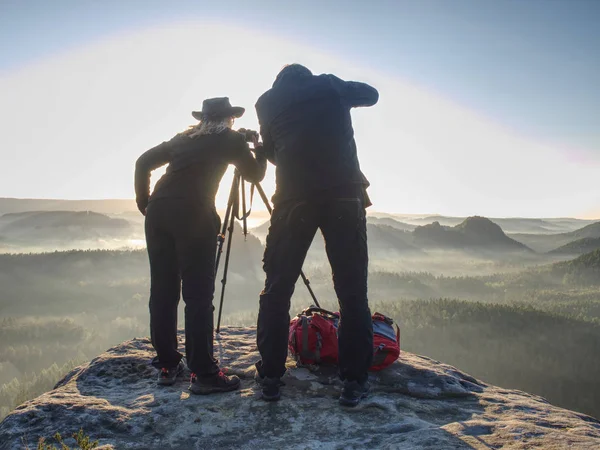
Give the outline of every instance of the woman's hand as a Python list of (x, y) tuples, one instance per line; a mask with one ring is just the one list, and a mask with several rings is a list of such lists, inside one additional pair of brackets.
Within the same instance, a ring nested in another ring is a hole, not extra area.
[(136, 199), (137, 208), (143, 216), (146, 216), (147, 207), (148, 201), (146, 200), (140, 199)]

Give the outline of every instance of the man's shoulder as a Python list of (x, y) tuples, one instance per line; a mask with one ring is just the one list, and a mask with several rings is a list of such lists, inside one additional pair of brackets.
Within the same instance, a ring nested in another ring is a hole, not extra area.
[(272, 95), (274, 89), (272, 88), (262, 94), (257, 100), (255, 104), (255, 107), (257, 111), (261, 108), (268, 103)]
[(255, 107), (258, 113), (264, 112), (272, 106), (281, 102), (285, 103), (291, 99), (296, 100), (298, 96), (311, 91), (331, 85), (331, 75), (326, 74), (322, 75), (314, 75), (303, 79), (301, 83), (296, 84), (290, 83), (282, 83), (274, 86), (262, 94), (255, 103)]
[(314, 78), (319, 80), (319, 82), (324, 83), (331, 83), (332, 81), (337, 82), (343, 82), (343, 80), (336, 76), (332, 74), (319, 74), (321, 75), (317, 75), (313, 76)]

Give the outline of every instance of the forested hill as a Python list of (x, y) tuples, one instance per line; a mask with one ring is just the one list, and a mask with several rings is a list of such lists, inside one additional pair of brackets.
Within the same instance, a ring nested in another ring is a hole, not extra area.
[(13, 249), (25, 249), (37, 245), (47, 247), (81, 246), (86, 242), (101, 242), (105, 240), (119, 239), (124, 240), (137, 235), (139, 237), (140, 231), (127, 220), (120, 218), (114, 218), (96, 212), (86, 211), (29, 211), (18, 213), (8, 213), (0, 216), (0, 238), (9, 251)]
[(550, 254), (555, 255), (574, 255), (588, 253), (600, 248), (600, 238), (581, 238), (569, 243), (549, 252)]
[(574, 260), (562, 262), (554, 264), (552, 273), (557, 274), (569, 279), (571, 283), (600, 285), (600, 248), (594, 251), (580, 256)]

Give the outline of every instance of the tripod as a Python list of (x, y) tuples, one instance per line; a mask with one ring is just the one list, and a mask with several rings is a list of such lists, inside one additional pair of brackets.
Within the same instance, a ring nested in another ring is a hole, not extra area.
[[(221, 232), (217, 237), (218, 245), (215, 268), (215, 277), (217, 273), (226, 236), (228, 230), (227, 244), (224, 267), (223, 276), (221, 281), (222, 285), (216, 333), (220, 333), (220, 327), (225, 289), (227, 281), (227, 277), (235, 219), (241, 220), (243, 224), (243, 233), (245, 238), (248, 234), (247, 225), (247, 219), (250, 215), (254, 189), (257, 190), (269, 213), (272, 214), (272, 208), (268, 199), (259, 182), (251, 184), (250, 205), (250, 209), (246, 210), (246, 204), (245, 181), (236, 168), (234, 175)], [(310, 285), (310, 282), (302, 270), (300, 275), (310, 294), (316, 306), (321, 307)], [(241, 215), (239, 206), (240, 192), (241, 191), (242, 206)]]

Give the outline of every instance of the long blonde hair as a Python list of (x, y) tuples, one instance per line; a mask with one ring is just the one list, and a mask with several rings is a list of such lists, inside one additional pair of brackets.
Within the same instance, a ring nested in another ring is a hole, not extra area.
[(195, 125), (191, 125), (188, 129), (181, 133), (182, 134), (192, 138), (197, 136), (213, 134), (219, 134), (227, 129), (231, 129), (233, 125), (234, 121), (234, 117), (227, 117), (214, 120), (203, 120)]

